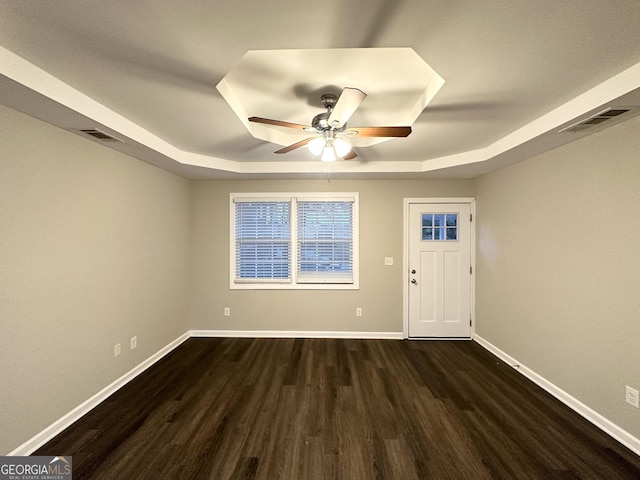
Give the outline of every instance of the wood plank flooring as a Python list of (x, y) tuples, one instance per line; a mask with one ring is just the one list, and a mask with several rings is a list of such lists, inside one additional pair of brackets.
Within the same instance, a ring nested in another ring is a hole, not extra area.
[(200, 339), (192, 338), (37, 451), (33, 455), (73, 455), (74, 479), (250, 479), (271, 480), (474, 479), (640, 479), (640, 458), (563, 405), (474, 342), (311, 339)]

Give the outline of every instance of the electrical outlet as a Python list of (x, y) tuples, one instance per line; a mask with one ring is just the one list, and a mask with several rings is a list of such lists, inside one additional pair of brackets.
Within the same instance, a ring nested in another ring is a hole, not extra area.
[(137, 348), (137, 336), (132, 336), (130, 340), (130, 349), (133, 350)]
[(225, 307), (223, 313), (223, 314), (225, 317), (229, 317), (231, 313), (231, 309), (229, 307)]
[(362, 313), (362, 308), (358, 307), (357, 309), (356, 307), (356, 317), (362, 317), (363, 311)]
[(392, 266), (394, 265), (394, 261), (393, 257), (385, 257), (384, 261), (384, 265), (387, 266)]
[(629, 386), (626, 386), (625, 397), (625, 401), (636, 408), (640, 408), (640, 398), (638, 390), (635, 389)]
[(121, 344), (119, 343), (114, 346), (114, 357), (117, 357), (121, 355)]

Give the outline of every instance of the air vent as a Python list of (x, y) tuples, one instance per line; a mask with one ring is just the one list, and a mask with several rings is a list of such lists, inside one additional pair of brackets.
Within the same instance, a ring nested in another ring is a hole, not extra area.
[[(602, 128), (618, 123), (631, 117), (629, 113), (634, 110), (638, 110), (638, 107), (618, 107), (614, 108), (611, 107), (587, 118), (579, 121), (561, 129), (559, 132), (581, 132), (599, 125)], [(639, 112), (635, 111), (635, 115)]]
[(93, 137), (102, 141), (114, 141), (124, 143), (124, 141), (98, 129), (81, 129), (80, 131), (83, 133)]

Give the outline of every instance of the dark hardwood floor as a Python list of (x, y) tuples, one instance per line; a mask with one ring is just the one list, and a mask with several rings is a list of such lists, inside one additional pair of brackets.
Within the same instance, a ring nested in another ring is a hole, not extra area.
[(207, 339), (189, 340), (33, 454), (38, 455), (73, 455), (73, 479), (257, 479), (272, 480), (473, 479), (640, 479), (640, 458), (566, 407), (474, 342), (308, 339)]

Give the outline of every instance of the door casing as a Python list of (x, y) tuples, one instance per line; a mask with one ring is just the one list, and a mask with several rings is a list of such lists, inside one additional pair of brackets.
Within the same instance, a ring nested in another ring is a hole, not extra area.
[(470, 230), (471, 239), (470, 252), (470, 258), (472, 270), (470, 299), (471, 325), (470, 337), (474, 338), (476, 325), (475, 316), (475, 280), (476, 276), (475, 253), (476, 248), (475, 235), (476, 231), (475, 226), (476, 222), (475, 201), (475, 197), (429, 197), (425, 198), (404, 198), (403, 213), (403, 324), (403, 338), (408, 340), (409, 336), (409, 244), (410, 237), (409, 234), (409, 204), (429, 204), (433, 205), (442, 204), (469, 204), (471, 209), (472, 219)]

